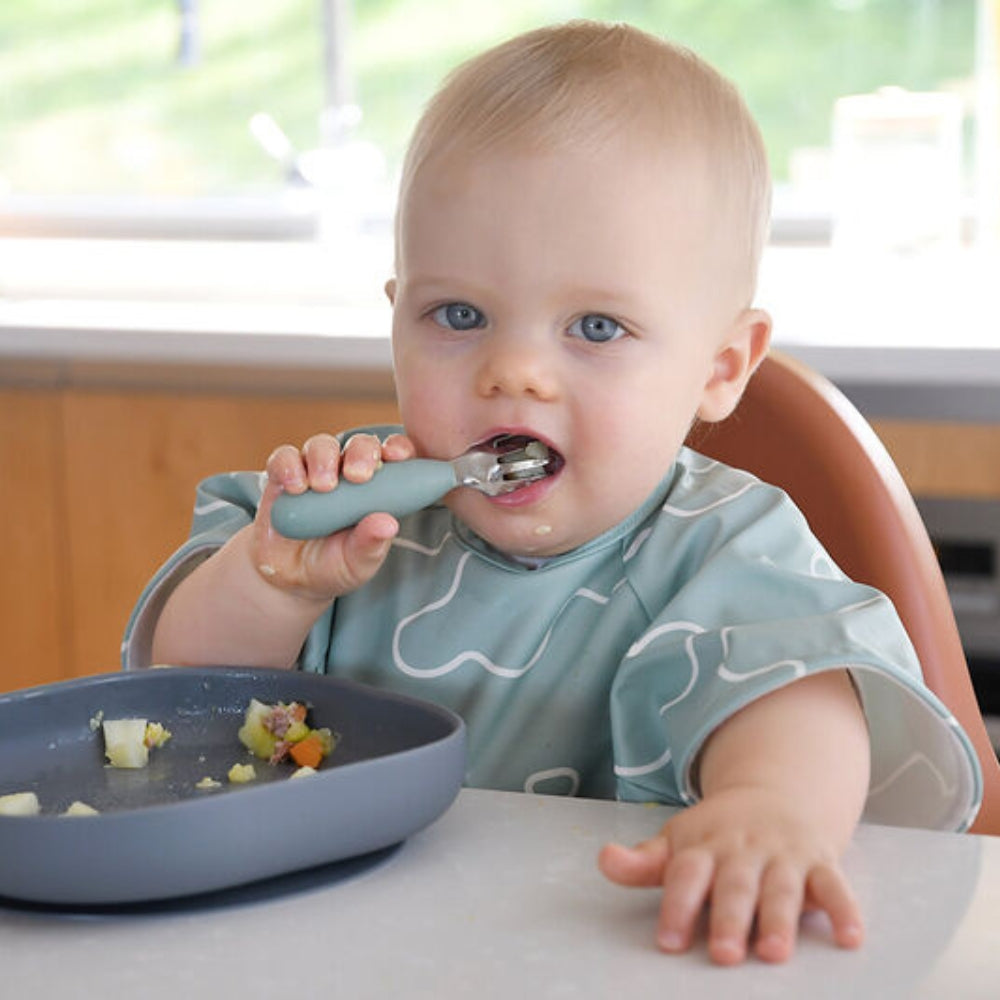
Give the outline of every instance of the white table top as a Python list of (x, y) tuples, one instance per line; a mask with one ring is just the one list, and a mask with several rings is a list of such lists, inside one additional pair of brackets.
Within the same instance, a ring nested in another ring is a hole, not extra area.
[(966, 1000), (1000, 996), (1000, 839), (873, 827), (861, 827), (844, 861), (866, 912), (869, 939), (862, 950), (848, 953), (831, 945), (822, 920), (807, 922), (796, 958), (784, 967), (752, 961), (736, 970), (713, 967), (701, 946), (681, 957), (661, 954), (652, 946), (657, 893), (614, 886), (600, 877), (593, 859), (608, 839), (633, 842), (656, 830), (669, 811), (659, 807), (465, 790), (444, 816), (371, 869), (352, 878), (228, 905), (113, 916), (66, 915), (0, 906), (0, 994), (45, 1000), (71, 997), (214, 998), (455, 998), (590, 998), (664, 996), (719, 999), (756, 997), (959, 998)]

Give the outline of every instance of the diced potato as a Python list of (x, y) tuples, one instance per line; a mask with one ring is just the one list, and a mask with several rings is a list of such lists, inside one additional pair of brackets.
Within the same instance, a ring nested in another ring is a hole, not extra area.
[(39, 800), (34, 792), (20, 792), (0, 796), (0, 815), (7, 816), (31, 816), (39, 814), (40, 810)]
[(283, 738), (290, 743), (299, 742), (310, 734), (310, 729), (304, 720), (295, 720), (289, 727)]
[(73, 817), (88, 816), (99, 815), (99, 811), (90, 805), (79, 800), (75, 800), (64, 812), (62, 816)]
[(290, 778), (298, 778), (307, 777), (319, 773), (316, 769), (307, 765), (305, 765), (296, 769), (290, 776)]
[(242, 763), (236, 763), (229, 769), (228, 776), (228, 780), (232, 783), (247, 783), (255, 780), (257, 776), (253, 763), (240, 764)]
[(238, 732), (238, 737), (243, 745), (259, 758), (269, 760), (274, 752), (275, 747), (278, 741), (274, 734), (267, 729), (264, 722), (271, 712), (271, 707), (252, 697), (245, 714), (244, 721)]
[(203, 790), (212, 789), (221, 787), (221, 782), (209, 776), (205, 776), (196, 783), (195, 787)]
[(102, 725), (105, 744), (105, 754), (112, 767), (132, 769), (146, 767), (150, 751), (145, 742), (147, 719), (116, 719), (103, 721)]

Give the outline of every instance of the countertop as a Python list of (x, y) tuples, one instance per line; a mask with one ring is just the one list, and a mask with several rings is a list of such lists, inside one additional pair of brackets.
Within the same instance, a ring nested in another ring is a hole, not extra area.
[(824, 919), (806, 919), (797, 955), (785, 966), (769, 966), (754, 960), (735, 970), (711, 966), (702, 943), (681, 957), (659, 953), (652, 944), (658, 893), (614, 886), (599, 876), (593, 859), (608, 839), (631, 842), (653, 833), (670, 813), (665, 808), (464, 789), (444, 817), (365, 869), (337, 878), (324, 871), (254, 897), (104, 915), (67, 914), (0, 904), (4, 992), (44, 1000), (89, 996), (161, 998), (280, 997), (425, 998), (585, 998), (679, 996), (691, 999), (877, 997), (881, 1000), (960, 997), (964, 1000), (995, 997), (1000, 977), (996, 914), (1000, 913), (1000, 839), (869, 826), (860, 826), (844, 862), (867, 917), (867, 943), (858, 951), (843, 951), (832, 945)]

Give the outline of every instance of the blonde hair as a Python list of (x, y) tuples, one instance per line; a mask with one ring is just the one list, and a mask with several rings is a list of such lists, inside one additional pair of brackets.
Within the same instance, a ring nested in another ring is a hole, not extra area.
[(416, 177), (429, 159), (457, 154), (472, 156), (507, 145), (541, 149), (600, 147), (602, 142), (631, 130), (648, 138), (687, 143), (702, 154), (707, 169), (715, 174), (713, 209), (744, 256), (751, 296), (767, 231), (770, 206), (770, 175), (761, 134), (738, 91), (729, 81), (691, 51), (624, 24), (574, 21), (524, 33), (471, 59), (452, 72), (426, 108), (414, 131), (403, 166), (399, 195), (400, 212)]

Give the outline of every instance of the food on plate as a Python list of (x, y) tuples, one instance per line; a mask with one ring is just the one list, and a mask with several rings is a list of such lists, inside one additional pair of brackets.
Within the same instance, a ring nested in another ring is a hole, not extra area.
[(257, 776), (253, 763), (235, 763), (228, 771), (228, 779), (230, 783), (240, 784), (250, 782), (255, 780)]
[(74, 800), (62, 814), (63, 816), (74, 817), (99, 815), (99, 811), (85, 802), (78, 800)]
[(246, 710), (243, 723), (238, 732), (239, 740), (257, 757), (275, 764), (289, 757), (297, 764), (316, 768), (335, 746), (336, 738), (329, 728), (311, 728), (307, 723), (308, 708), (299, 702), (267, 704), (252, 698)]
[(222, 783), (210, 776), (206, 776), (196, 782), (195, 787), (202, 790), (220, 788)]
[(290, 776), (290, 778), (300, 778), (314, 775), (318, 773), (316, 769), (308, 765), (304, 765), (297, 768)]
[(18, 792), (0, 796), (0, 816), (30, 816), (37, 815), (40, 811), (40, 805), (37, 796), (34, 792)]
[(147, 747), (152, 748), (161, 748), (172, 736), (171, 732), (158, 722), (148, 722), (146, 729), (144, 741)]
[(142, 768), (148, 765), (149, 749), (162, 747), (170, 738), (171, 734), (162, 724), (141, 718), (123, 718), (110, 720), (105, 719), (101, 724), (103, 731), (106, 757), (111, 767), (131, 769)]
[(301, 740), (293, 744), (289, 749), (289, 754), (296, 764), (300, 766), (308, 766), (314, 769), (318, 767), (324, 757), (328, 755), (330, 751), (329, 741), (325, 741), (318, 731), (313, 731)]

